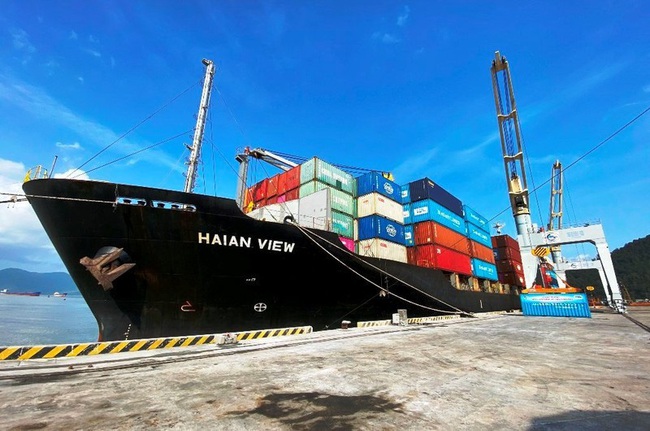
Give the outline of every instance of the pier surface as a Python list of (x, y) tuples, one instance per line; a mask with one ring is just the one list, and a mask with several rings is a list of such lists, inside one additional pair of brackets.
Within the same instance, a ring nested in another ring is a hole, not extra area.
[[(529, 317), (519, 314), (497, 315), (417, 326), (338, 329), (293, 336), (242, 342), (236, 345), (207, 345), (155, 351), (29, 361), (0, 361), (0, 412), (3, 430), (49, 429), (306, 430), (650, 430), (650, 332), (623, 316), (599, 309), (590, 318)], [(629, 316), (650, 327), (650, 306), (629, 312)]]

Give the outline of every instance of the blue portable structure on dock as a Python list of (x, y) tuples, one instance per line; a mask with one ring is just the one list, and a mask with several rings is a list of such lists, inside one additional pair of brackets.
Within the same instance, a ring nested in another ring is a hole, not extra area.
[(523, 315), (536, 316), (577, 317), (582, 317), (591, 318), (591, 313), (586, 293), (572, 292), (565, 293), (522, 293), (520, 297)]

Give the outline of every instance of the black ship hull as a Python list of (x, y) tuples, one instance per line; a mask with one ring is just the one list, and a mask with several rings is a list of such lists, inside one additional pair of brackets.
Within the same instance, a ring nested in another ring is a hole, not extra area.
[(254, 220), (239, 209), (234, 200), (180, 192), (104, 182), (56, 179), (26, 181), (23, 188), (39, 219), (98, 323), (100, 341), (207, 334), (310, 325), (316, 330), (339, 327), (344, 319), (351, 322), (388, 319), (399, 309), (406, 309), (409, 317), (423, 317), (449, 312), (481, 312), (521, 309), (518, 295), (455, 289), (450, 283), (449, 276), (441, 271), (388, 260), (359, 256), (346, 250), (335, 233), (314, 229), (305, 229), (290, 223), (278, 223)]

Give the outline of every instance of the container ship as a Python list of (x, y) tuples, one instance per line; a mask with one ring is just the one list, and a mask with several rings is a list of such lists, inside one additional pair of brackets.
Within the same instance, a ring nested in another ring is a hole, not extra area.
[[(357, 177), (317, 157), (284, 168), (283, 172), (248, 187), (242, 181), (236, 199), (207, 196), (192, 192), (214, 72), (214, 63), (205, 59), (206, 73), (184, 191), (177, 191), (91, 180), (39, 178), (26, 181), (22, 188), (58, 253), (98, 323), (98, 341), (196, 335), (303, 326), (323, 330), (366, 321), (389, 319), (401, 309), (410, 317), (424, 317), (448, 313), (470, 316), (477, 313), (521, 309), (515, 275), (509, 278), (510, 284), (500, 282), (487, 219), (430, 179), (426, 178), (400, 185), (384, 173), (371, 171)], [(261, 152), (248, 150), (236, 157), (241, 163)], [(247, 163), (240, 164), (240, 179), (245, 179)]]

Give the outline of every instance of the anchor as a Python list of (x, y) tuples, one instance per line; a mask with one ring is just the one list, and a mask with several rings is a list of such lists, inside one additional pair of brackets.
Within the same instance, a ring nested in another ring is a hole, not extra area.
[(135, 263), (122, 263), (119, 259), (123, 251), (123, 248), (116, 248), (110, 252), (91, 259), (87, 256), (80, 259), (80, 263), (89, 271), (102, 287), (106, 291), (111, 290), (113, 286), (112, 282), (125, 273), (135, 265)]

